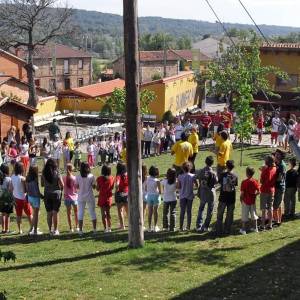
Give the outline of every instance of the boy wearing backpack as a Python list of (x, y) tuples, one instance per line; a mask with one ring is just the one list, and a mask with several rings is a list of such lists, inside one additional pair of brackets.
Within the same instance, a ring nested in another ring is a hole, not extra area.
[[(216, 196), (215, 186), (218, 182), (216, 173), (213, 171), (212, 167), (214, 163), (214, 160), (212, 156), (208, 156), (205, 161), (206, 167), (198, 171), (196, 175), (196, 179), (200, 181), (199, 182), (198, 197), (200, 198), (200, 202), (197, 219), (196, 224), (196, 231), (201, 232), (205, 232), (209, 231), (209, 227), (211, 220), (213, 212), (214, 204)], [(207, 203), (207, 208), (206, 219), (203, 225), (203, 213)]]
[[(219, 179), (219, 182), (221, 186), (220, 191), (219, 202), (217, 212), (217, 220), (216, 229), (217, 235), (221, 235), (223, 233), (228, 234), (230, 233), (233, 220), (235, 206), (236, 196), (236, 187), (238, 184), (238, 180), (237, 176), (233, 173), (234, 165), (234, 161), (229, 159), (226, 163), (226, 172), (222, 173)], [(224, 228), (223, 227), (223, 218), (225, 210), (227, 210), (225, 219)]]

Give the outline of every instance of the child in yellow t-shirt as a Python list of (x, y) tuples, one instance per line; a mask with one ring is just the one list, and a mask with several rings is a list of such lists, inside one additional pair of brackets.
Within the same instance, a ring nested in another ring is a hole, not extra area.
[(127, 155), (126, 142), (123, 142), (123, 145), (122, 150), (120, 154), (121, 160), (125, 163), (127, 163)]

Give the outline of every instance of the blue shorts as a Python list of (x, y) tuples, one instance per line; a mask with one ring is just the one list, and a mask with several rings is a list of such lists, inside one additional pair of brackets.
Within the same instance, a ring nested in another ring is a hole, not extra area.
[(145, 198), (146, 198), (146, 201), (148, 205), (152, 206), (156, 206), (160, 204), (161, 200), (161, 196), (157, 194), (147, 194)]
[(28, 200), (30, 204), (33, 208), (40, 208), (40, 199), (41, 198), (37, 197), (28, 196)]
[(77, 201), (69, 199), (65, 199), (64, 202), (64, 203), (66, 207), (77, 206), (78, 205), (78, 201), (76, 200)]

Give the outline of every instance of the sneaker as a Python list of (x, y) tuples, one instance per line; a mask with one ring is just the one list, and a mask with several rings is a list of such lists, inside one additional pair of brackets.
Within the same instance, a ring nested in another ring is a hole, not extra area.
[(74, 233), (74, 229), (72, 229), (74, 228), (70, 229), (70, 233)]
[(105, 228), (104, 231), (104, 233), (108, 233), (108, 229)]
[(203, 227), (201, 226), (196, 228), (196, 232), (199, 232), (200, 233), (204, 231)]
[(148, 228), (148, 230), (147, 230), (149, 233), (153, 232), (152, 228)]
[(76, 227), (76, 231), (79, 232), (80, 231), (79, 227)]
[(53, 233), (54, 236), (59, 236), (60, 234), (58, 230), (55, 230)]
[(167, 229), (169, 228), (163, 228), (162, 231), (164, 231), (164, 232), (169, 230)]
[(154, 231), (155, 232), (159, 232), (160, 230), (161, 229), (157, 226), (155, 226)]
[(265, 231), (266, 229), (266, 227), (264, 226), (260, 226), (259, 229), (261, 231)]
[(80, 231), (79, 229), (78, 233), (81, 237), (83, 235), (83, 231)]
[(21, 234), (19, 235), (23, 234), (23, 231), (22, 230), (19, 230), (18, 234)]
[(244, 230), (242, 229), (239, 230), (240, 234), (245, 235), (248, 233)]
[(208, 227), (204, 227), (203, 231), (206, 232), (210, 232), (212, 230)]
[(42, 235), (44, 233), (42, 232), (38, 230), (37, 229), (36, 235)]
[(255, 232), (258, 233), (259, 232), (258, 228), (251, 228), (250, 230), (251, 232)]
[(108, 228), (107, 231), (109, 233), (113, 232), (112, 231), (111, 228)]

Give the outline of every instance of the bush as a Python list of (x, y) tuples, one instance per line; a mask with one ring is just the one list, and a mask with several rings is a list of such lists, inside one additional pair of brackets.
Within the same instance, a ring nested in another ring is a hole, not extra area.
[(157, 73), (153, 74), (151, 78), (152, 80), (153, 81), (162, 79), (162, 77), (160, 73)]

